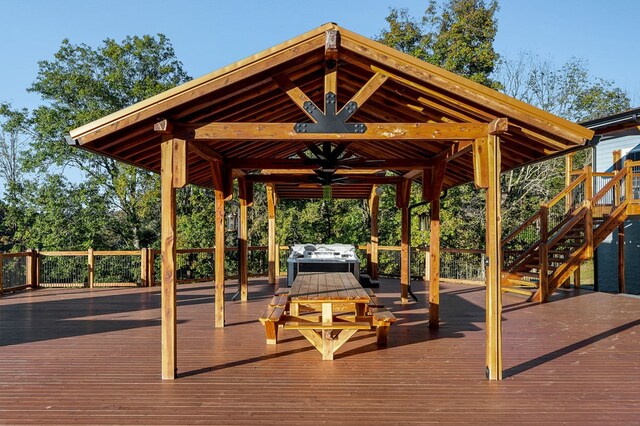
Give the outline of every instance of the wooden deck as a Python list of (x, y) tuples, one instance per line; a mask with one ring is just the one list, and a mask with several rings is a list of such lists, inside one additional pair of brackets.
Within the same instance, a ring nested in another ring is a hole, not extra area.
[[(280, 344), (267, 347), (258, 317), (275, 290), (260, 279), (250, 281), (250, 303), (227, 302), (227, 328), (214, 329), (213, 287), (209, 284), (182, 285), (178, 297), (178, 355), (179, 377), (174, 383), (161, 381), (159, 288), (95, 289), (45, 289), (0, 297), (0, 423), (82, 424), (251, 424), (386, 423), (407, 424), (437, 422), (605, 422), (615, 424), (640, 422), (640, 298), (599, 293), (559, 291), (547, 304), (526, 304), (517, 295), (504, 295), (504, 361), (506, 378), (501, 382), (488, 382), (484, 376), (484, 288), (442, 283), (440, 330), (433, 332), (427, 326), (424, 283), (413, 284), (421, 303), (399, 305), (399, 283), (394, 280), (384, 280), (377, 294), (399, 319), (390, 332), (388, 348), (377, 348), (374, 332), (357, 335), (335, 354), (335, 361), (322, 361), (300, 334), (286, 330)], [(228, 299), (236, 289), (227, 287)]]

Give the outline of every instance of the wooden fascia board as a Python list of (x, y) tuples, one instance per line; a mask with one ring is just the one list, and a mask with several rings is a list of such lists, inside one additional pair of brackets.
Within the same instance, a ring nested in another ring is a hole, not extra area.
[(309, 141), (332, 141), (341, 140), (346, 141), (379, 140), (438, 141), (474, 140), (487, 135), (488, 125), (484, 123), (363, 123), (368, 127), (365, 133), (297, 133), (294, 129), (295, 123), (241, 123), (233, 122), (225, 123), (215, 122), (206, 124), (175, 125), (174, 133), (188, 140), (251, 140), (288, 141), (292, 140)]
[(142, 101), (70, 131), (71, 138), (81, 145), (104, 136), (140, 121), (161, 115), (174, 105), (184, 103), (238, 81), (248, 76), (280, 64), (316, 49), (323, 48), (325, 40), (325, 31), (336, 28), (335, 24), (329, 23), (273, 47), (229, 65), (225, 67)]
[(342, 48), (375, 60), (383, 57), (385, 65), (402, 74), (407, 74), (416, 79), (443, 88), (449, 92), (454, 92), (461, 96), (466, 97), (477, 103), (488, 107), (507, 117), (511, 117), (514, 112), (525, 117), (523, 121), (535, 127), (560, 136), (573, 144), (583, 144), (593, 137), (594, 132), (584, 127), (537, 108), (465, 78), (374, 41), (340, 27)]

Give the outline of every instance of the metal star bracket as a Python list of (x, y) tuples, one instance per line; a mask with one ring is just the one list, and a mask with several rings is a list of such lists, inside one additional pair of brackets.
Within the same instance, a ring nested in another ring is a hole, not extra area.
[(327, 111), (324, 114), (313, 102), (309, 101), (304, 102), (303, 107), (306, 112), (312, 117), (315, 123), (296, 123), (294, 127), (295, 133), (364, 133), (368, 130), (364, 123), (346, 123), (347, 120), (357, 111), (358, 107), (357, 103), (353, 101), (349, 102), (337, 113), (337, 97), (335, 93), (330, 92), (326, 94), (326, 107)]

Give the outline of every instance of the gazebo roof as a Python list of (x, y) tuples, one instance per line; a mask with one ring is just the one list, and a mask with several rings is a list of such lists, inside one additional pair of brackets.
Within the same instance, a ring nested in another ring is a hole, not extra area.
[[(265, 176), (252, 176), (262, 170), (337, 169), (346, 176), (342, 183), (331, 170), (334, 197), (367, 198), (374, 184), (396, 182), (380, 176), (380, 170), (393, 171), (409, 180), (423, 177), (420, 171), (431, 168), (441, 160), (446, 162), (444, 189), (473, 180), (472, 142), (492, 132), (500, 132), (503, 170), (515, 168), (582, 145), (594, 135), (592, 131), (464, 78), (349, 31), (331, 22), (286, 42), (71, 131), (73, 143), (85, 149), (160, 173), (160, 145), (165, 133), (188, 140), (188, 183), (206, 186), (216, 186), (215, 164), (221, 173), (236, 177), (247, 176), (254, 182), (268, 181)], [(279, 198), (315, 198), (322, 195), (317, 174), (271, 173), (280, 180), (274, 181)], [(333, 120), (319, 131), (306, 131), (305, 124), (322, 127), (329, 93), (335, 93), (339, 120)], [(328, 154), (336, 156), (326, 166), (321, 159)], [(355, 107), (352, 116), (347, 110), (350, 104)], [(366, 128), (357, 128), (353, 123), (364, 123)]]

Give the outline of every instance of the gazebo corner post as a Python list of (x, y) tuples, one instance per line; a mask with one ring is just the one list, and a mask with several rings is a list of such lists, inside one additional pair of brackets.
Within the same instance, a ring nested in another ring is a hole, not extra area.
[(372, 189), (369, 201), (370, 218), (371, 222), (370, 227), (370, 241), (367, 260), (368, 262), (367, 269), (372, 280), (379, 280), (379, 230), (378, 222), (379, 210), (379, 186), (374, 185)]
[(215, 302), (214, 306), (215, 316), (215, 328), (223, 328), (225, 325), (225, 302), (224, 298), (225, 290), (225, 271), (224, 267), (225, 257), (225, 212), (224, 208), (225, 204), (225, 196), (222, 190), (214, 188), (215, 202), (215, 244), (214, 261), (215, 291)]
[(238, 270), (238, 275), (240, 300), (245, 303), (248, 299), (248, 216), (249, 194), (248, 196), (249, 189), (244, 178), (239, 178), (238, 181), (239, 196), (240, 202), (239, 208), (240, 212), (239, 216), (238, 241), (238, 257), (239, 261)]
[(429, 278), (429, 328), (436, 329), (439, 327), (439, 309), (440, 299), (439, 295), (440, 273), (440, 197), (444, 179), (447, 161), (446, 157), (442, 157), (435, 163), (433, 168), (423, 170), (422, 175), (422, 197), (423, 201), (430, 201), (430, 230), (428, 280)]
[(163, 135), (161, 146), (161, 253), (162, 257), (161, 270), (161, 317), (162, 363), (162, 380), (175, 380), (177, 369), (177, 335), (176, 270), (176, 189), (186, 185), (187, 174), (186, 155), (186, 140), (175, 138), (171, 135)]
[(266, 188), (266, 192), (268, 212), (268, 284), (273, 285), (276, 283), (276, 279), (275, 260), (279, 253), (276, 253), (276, 210), (275, 187), (273, 184), (267, 184)]
[(486, 188), (486, 256), (485, 260), (486, 274), (486, 377), (490, 380), (502, 380), (502, 325), (501, 321), (502, 307), (501, 284), (502, 261), (501, 250), (501, 223), (500, 204), (501, 198), (500, 175), (501, 165), (500, 138), (498, 134), (490, 131), (485, 139), (479, 139), (474, 142), (474, 182), (478, 188)]
[(400, 209), (401, 213), (401, 259), (400, 266), (401, 304), (408, 304), (410, 278), (409, 245), (410, 236), (409, 221), (409, 204), (411, 185), (411, 180), (407, 179), (396, 185), (396, 207)]

